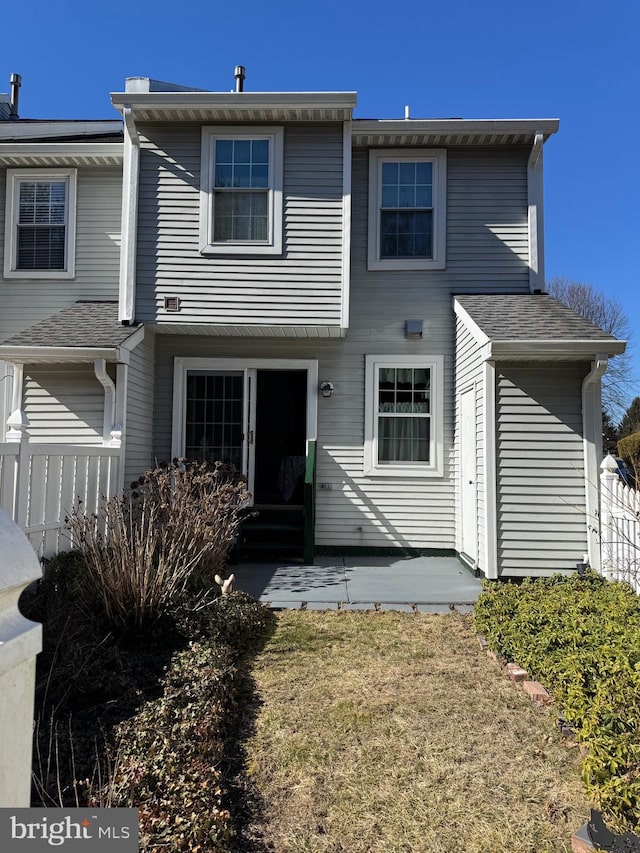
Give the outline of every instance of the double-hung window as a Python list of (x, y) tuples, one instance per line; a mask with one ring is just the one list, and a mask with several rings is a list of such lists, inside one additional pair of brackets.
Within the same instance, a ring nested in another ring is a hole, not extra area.
[(74, 276), (75, 246), (76, 169), (55, 169), (51, 170), (7, 170), (7, 181), (4, 277), (45, 278), (70, 278)]
[(374, 150), (370, 151), (368, 269), (439, 269), (445, 267), (446, 233), (446, 151), (439, 149), (420, 150)]
[(204, 127), (202, 134), (201, 189), (200, 202), (200, 249), (203, 254), (278, 254), (282, 252), (282, 213), (283, 129), (275, 127), (247, 128), (216, 128)]
[(365, 473), (372, 475), (415, 476), (441, 475), (443, 456), (442, 445), (443, 411), (442, 377), (443, 361), (441, 356), (410, 357), (398, 356), (366, 356), (367, 406), (365, 440)]

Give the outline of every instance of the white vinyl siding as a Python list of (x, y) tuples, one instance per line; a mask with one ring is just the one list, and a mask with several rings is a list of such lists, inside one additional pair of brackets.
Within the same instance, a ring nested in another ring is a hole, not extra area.
[[(316, 512), (316, 541), (319, 546), (395, 547), (452, 551), (454, 547), (454, 508), (453, 485), (449, 471), (449, 456), (452, 440), (452, 369), (444, 369), (444, 476), (440, 478), (368, 477), (363, 474), (364, 452), (365, 356), (372, 351), (379, 352), (382, 341), (377, 339), (374, 346), (368, 335), (352, 341), (274, 339), (243, 341), (242, 355), (249, 364), (252, 358), (319, 358), (319, 377), (334, 382), (335, 390), (331, 398), (318, 397), (318, 444)], [(171, 457), (171, 430), (173, 357), (240, 357), (237, 343), (229, 339), (158, 334), (156, 338), (156, 391), (153, 453), (158, 460)], [(411, 342), (413, 356), (416, 347), (426, 353), (442, 344), (444, 332), (435, 343)], [(390, 335), (391, 342), (403, 341), (402, 324), (398, 321)], [(409, 351), (405, 342), (398, 347), (405, 353)], [(450, 334), (446, 344), (451, 347)]]
[[(202, 257), (199, 248), (200, 127), (176, 128), (161, 126), (143, 127), (139, 206), (137, 299), (136, 317), (143, 322), (170, 322), (174, 324), (212, 323), (222, 327), (233, 325), (340, 327), (342, 306), (343, 171), (343, 124), (284, 126), (283, 223), (282, 257), (272, 258), (255, 256)], [(180, 313), (165, 314), (164, 299), (167, 295), (180, 297)]]
[[(0, 313), (0, 341), (69, 306), (81, 299), (118, 300), (122, 177), (120, 169), (115, 167), (83, 167), (77, 169), (75, 276), (74, 280), (53, 278), (6, 279), (0, 282), (0, 291), (2, 295), (2, 309)], [(0, 169), (0, 234), (4, 234), (5, 194), (6, 183), (4, 170)], [(3, 262), (4, 241), (0, 241), (0, 269)]]
[(151, 329), (145, 328), (144, 340), (131, 352), (129, 365), (127, 371), (127, 409), (125, 439), (125, 488), (143, 472), (151, 466), (153, 461), (152, 446), (154, 397), (155, 345), (154, 335)]
[(55, 365), (24, 365), (23, 408), (30, 422), (27, 432), (32, 441), (50, 443), (101, 444), (103, 439), (104, 389), (96, 378), (92, 365), (59, 364)]
[(460, 438), (460, 395), (468, 389), (472, 389), (475, 401), (475, 438), (476, 460), (475, 471), (477, 515), (476, 519), (478, 568), (486, 572), (483, 556), (485, 549), (485, 499), (484, 495), (485, 475), (484, 455), (485, 445), (484, 425), (485, 421), (484, 405), (483, 366), (477, 342), (459, 319), (456, 321), (456, 366), (455, 371), (456, 405), (455, 468), (457, 535), (457, 548), (461, 551), (461, 533), (460, 460), (461, 449)]
[(527, 365), (499, 365), (496, 372), (498, 540), (498, 557), (502, 575), (547, 575), (559, 571), (571, 571), (587, 549), (585, 505), (585, 482), (583, 449), (581, 384), (589, 366), (541, 362)]

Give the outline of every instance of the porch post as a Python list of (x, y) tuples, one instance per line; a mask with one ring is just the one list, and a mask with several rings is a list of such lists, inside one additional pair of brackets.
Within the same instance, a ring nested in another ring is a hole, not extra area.
[(601, 572), (608, 580), (616, 580), (616, 562), (614, 558), (614, 513), (619, 479), (617, 473), (618, 466), (612, 455), (608, 454), (600, 465), (601, 472), (600, 479), (600, 528)]
[(22, 433), (23, 429), (29, 426), (29, 421), (26, 415), (22, 410), (23, 374), (24, 369), (22, 364), (15, 364), (13, 367), (13, 384), (11, 414), (7, 421), (8, 430), (6, 436), (6, 442), (20, 442), (22, 438)]

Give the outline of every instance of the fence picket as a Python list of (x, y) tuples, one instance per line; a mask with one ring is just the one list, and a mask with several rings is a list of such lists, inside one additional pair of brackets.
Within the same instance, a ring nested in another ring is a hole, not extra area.
[(118, 486), (118, 474), (123, 452), (121, 447), (94, 445), (67, 445), (30, 443), (28, 436), (23, 435), (21, 442), (0, 444), (0, 506), (23, 528), (39, 556), (47, 557), (72, 546), (65, 530), (65, 519), (78, 499), (83, 500), (83, 508), (89, 512), (97, 512), (102, 497), (112, 497)]
[(615, 459), (609, 454), (601, 464), (601, 515), (600, 534), (602, 569), (604, 576), (614, 580), (624, 580), (631, 584), (637, 593), (640, 593), (640, 493), (623, 483), (617, 472), (618, 467)]

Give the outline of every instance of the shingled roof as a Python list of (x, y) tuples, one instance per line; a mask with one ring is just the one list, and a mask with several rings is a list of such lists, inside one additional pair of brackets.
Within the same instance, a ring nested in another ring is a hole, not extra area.
[(546, 294), (468, 294), (455, 297), (456, 301), (491, 341), (575, 341), (612, 342), (616, 339), (585, 319), (576, 314), (561, 302)]
[(43, 320), (2, 342), (1, 347), (51, 347), (92, 348), (105, 349), (119, 347), (130, 337), (138, 331), (139, 326), (123, 326), (118, 319), (118, 303), (113, 301), (79, 301), (73, 305)]

